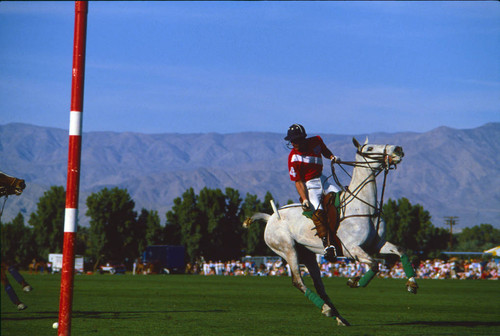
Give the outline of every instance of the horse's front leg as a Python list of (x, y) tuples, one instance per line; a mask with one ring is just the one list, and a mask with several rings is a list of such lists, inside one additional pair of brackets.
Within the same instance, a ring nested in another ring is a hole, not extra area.
[(347, 284), (350, 288), (366, 287), (379, 271), (378, 263), (367, 253), (359, 246), (354, 247), (350, 248), (351, 253), (359, 262), (367, 264), (369, 267), (369, 269), (362, 277), (358, 276), (348, 279)]
[(408, 256), (405, 254), (401, 248), (389, 242), (385, 242), (385, 243), (380, 250), (380, 254), (395, 254), (399, 256), (406, 276), (408, 279), (406, 286), (407, 290), (411, 293), (416, 294), (419, 287), (415, 279), (416, 275), (415, 271), (409, 260)]

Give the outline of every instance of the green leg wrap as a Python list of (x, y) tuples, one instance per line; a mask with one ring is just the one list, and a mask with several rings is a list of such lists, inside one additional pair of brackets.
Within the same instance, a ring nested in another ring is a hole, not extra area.
[(309, 289), (307, 289), (305, 295), (306, 297), (320, 309), (322, 309), (322, 308), (325, 303), (318, 295)]
[(407, 257), (404, 253), (401, 257), (401, 260), (405, 274), (406, 274), (407, 278), (415, 277), (416, 275), (414, 270), (409, 260), (408, 255)]
[(359, 281), (359, 283), (358, 281), (359, 287), (366, 287), (376, 274), (377, 273), (372, 270), (371, 269), (367, 271)]

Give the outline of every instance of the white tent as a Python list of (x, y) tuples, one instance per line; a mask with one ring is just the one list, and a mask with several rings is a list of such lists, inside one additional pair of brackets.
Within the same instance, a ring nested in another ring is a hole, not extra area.
[(500, 256), (500, 246), (497, 246), (495, 247), (484, 251), (483, 253), (488, 254), (490, 254), (494, 256)]

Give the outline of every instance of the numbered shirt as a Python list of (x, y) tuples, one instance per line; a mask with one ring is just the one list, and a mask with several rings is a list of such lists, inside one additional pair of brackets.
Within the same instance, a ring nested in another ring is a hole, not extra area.
[(326, 146), (320, 136), (314, 136), (316, 137), (307, 138), (303, 151), (292, 149), (289, 155), (288, 162), (289, 173), (291, 181), (298, 181), (300, 180), (307, 181), (313, 178), (319, 177), (321, 175), (323, 166), (322, 157), (323, 156), (330, 158), (332, 154), (330, 150)]

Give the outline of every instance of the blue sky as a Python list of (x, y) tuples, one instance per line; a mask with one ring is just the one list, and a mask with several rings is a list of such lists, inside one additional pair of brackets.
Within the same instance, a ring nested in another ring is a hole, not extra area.
[[(358, 134), (376, 132), (427, 131), (440, 126), (464, 129), (500, 121), (500, 2), (318, 2), (89, 2), (83, 131), (126, 131), (148, 133), (190, 133), (259, 131), (285, 133), (290, 123), (302, 123), (310, 133)], [(68, 129), (69, 116), (74, 18), (74, 2), (17, 2), (1, 1), (0, 6), (0, 124), (19, 122)]]

